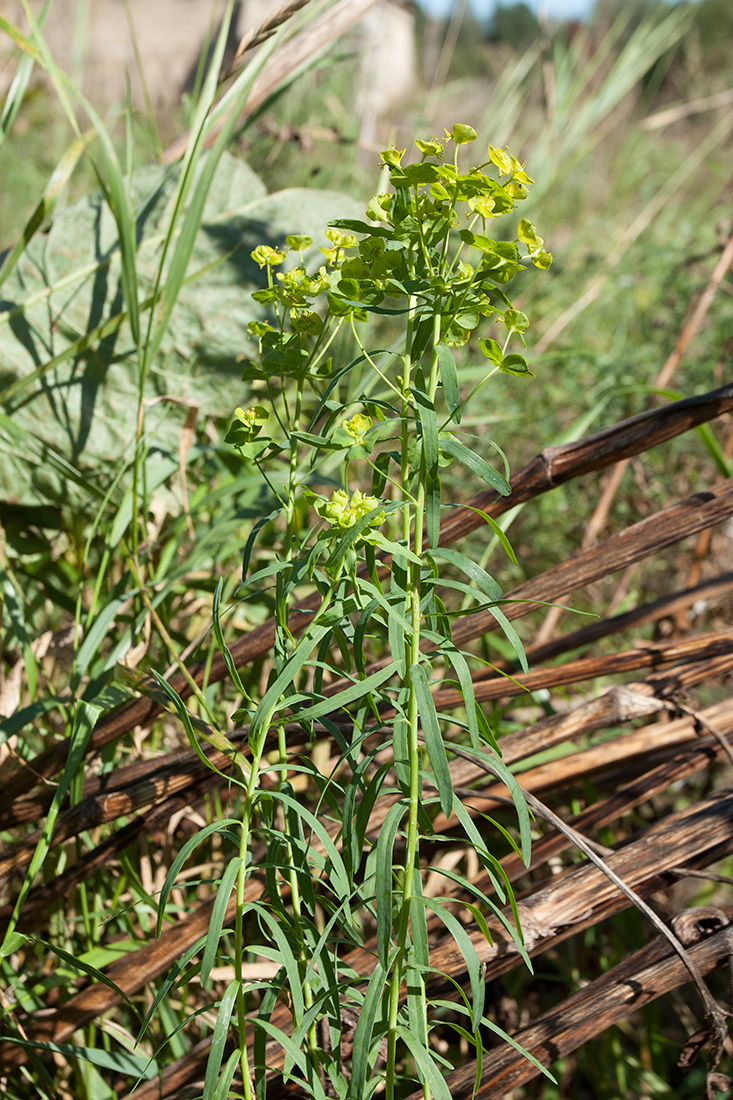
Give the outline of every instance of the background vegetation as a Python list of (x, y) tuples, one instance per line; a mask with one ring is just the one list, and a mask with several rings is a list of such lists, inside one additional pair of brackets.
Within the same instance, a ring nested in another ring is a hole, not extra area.
[[(263, 278), (249, 258), (250, 248), (297, 231), (318, 238), (329, 218), (356, 216), (379, 185), (377, 147), (435, 133), (458, 119), (476, 127), (480, 142), (511, 146), (539, 182), (524, 214), (537, 222), (556, 260), (549, 274), (523, 276), (516, 305), (533, 318), (528, 338), (533, 383), (521, 388), (500, 377), (463, 427), (504, 447), (514, 470), (546, 445), (575, 437), (643, 409), (660, 383), (667, 395), (700, 393), (728, 381), (733, 340), (733, 297), (725, 280), (685, 349), (677, 346), (733, 228), (733, 16), (726, 0), (673, 5), (600, 0), (588, 25), (540, 25), (526, 5), (502, 6), (483, 24), (462, 4), (444, 25), (418, 15), (422, 85), (395, 118), (383, 120), (378, 145), (363, 142), (353, 84), (354, 43), (346, 37), (234, 131), (209, 184), (156, 161), (157, 135), (200, 124), (207, 84), (175, 118), (152, 120), (118, 105), (99, 126), (73, 102), (62, 76), (10, 86), (1, 124), (0, 247), (7, 249), (0, 273), (0, 581), (2, 588), (2, 779), (70, 735), (83, 736), (77, 699), (107, 710), (149, 688), (148, 672), (164, 675), (192, 658), (212, 661), (211, 598), (219, 578), (231, 596), (251, 525), (270, 509), (259, 480), (223, 442), (234, 405), (242, 404), (241, 365), (249, 351), (246, 323), (259, 315), (248, 294)], [(217, 796), (201, 798), (53, 904), (40, 937), (2, 961), (6, 1008), (36, 1009), (71, 995), (80, 965), (97, 971), (153, 937), (155, 897), (186, 836), (224, 812)], [(3, 1085), (9, 1100), (35, 1096), (111, 1098), (130, 1085), (150, 1054), (164, 1064), (212, 1033), (215, 1014), (194, 977), (158, 1006), (141, 1052), (131, 1050), (136, 1026), (127, 1009), (78, 1033), (74, 1044), (92, 1055), (31, 1062)], [(675, 1066), (686, 1012), (665, 1002), (642, 1011), (642, 1026), (621, 1025), (554, 1067), (559, 1085), (538, 1081), (516, 1095), (555, 1098), (701, 1096), (700, 1070), (684, 1075)], [(730, 473), (730, 438), (718, 424), (710, 441), (689, 434), (630, 463), (601, 531), (614, 531), (707, 484), (714, 466)], [(556, 949), (535, 978), (514, 970), (494, 997), (507, 1027), (520, 1024), (646, 939), (633, 911)], [(575, 552), (583, 538), (603, 485), (600, 475), (559, 489), (509, 518), (518, 561), (501, 575), (506, 588)], [(686, 584), (694, 565), (694, 548), (675, 549), (577, 595), (578, 611), (620, 610)], [(92, 765), (98, 777), (184, 745), (178, 722), (165, 713), (151, 727), (104, 746)], [(143, 323), (137, 325), (112, 252), (128, 200), (139, 216), (134, 287)], [(171, 896), (167, 919), (173, 921), (205, 895), (221, 868), (214, 840)], [(31, 877), (48, 882), (106, 837), (108, 825), (91, 825), (71, 841), (44, 849)], [(489, 716), (500, 734), (568, 703), (571, 691), (494, 708)], [(273, 608), (267, 598), (237, 607), (226, 624), (232, 637), (263, 623)], [(204, 683), (205, 704), (225, 721), (241, 702), (233, 685)], [(730, 529), (714, 532), (701, 575), (715, 575), (730, 559)], [(38, 815), (1, 833), (4, 848), (37, 840)], [(709, 629), (730, 620), (731, 603), (696, 610), (696, 625)], [(9, 903), (31, 883), (22, 866), (4, 865)], [(519, 626), (526, 643), (542, 636), (545, 612), (536, 611)], [(82, 768), (67, 775), (70, 805), (81, 801), (87, 776)], [(464, 380), (484, 372), (470, 347), (462, 354)], [(716, 901), (716, 886), (706, 885), (678, 902)], [(181, 282), (176, 308), (166, 315), (165, 286)], [(475, 535), (469, 553), (488, 561), (485, 535)], [(64, 273), (84, 270), (92, 276), (66, 288)], [(261, 661), (248, 671), (254, 684), (268, 675)], [(574, 629), (578, 617), (565, 614), (554, 629)], [(189, 253), (176, 251), (191, 226)], [(144, 308), (163, 290), (157, 313)], [(192, 213), (199, 195), (201, 232)]]

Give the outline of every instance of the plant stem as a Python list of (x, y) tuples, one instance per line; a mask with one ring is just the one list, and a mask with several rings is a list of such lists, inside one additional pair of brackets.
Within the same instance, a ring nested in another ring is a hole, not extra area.
[[(409, 799), (405, 864), (397, 927), (397, 952), (390, 982), (388, 1018), (386, 1084), (386, 1100), (394, 1100), (399, 1002), (409, 947), (410, 906), (414, 891), (414, 879), (419, 857), (419, 841), (418, 818), (421, 785), (420, 773), (419, 715), (416, 691), (408, 670), (420, 661), (421, 607), (421, 563), (411, 562), (409, 568), (409, 583), (405, 603), (405, 616), (412, 626), (407, 643), (406, 671), (409, 682), (407, 715), (408, 733)], [(411, 392), (411, 347), (415, 299), (411, 299), (408, 314), (408, 324), (402, 377), (401, 490), (403, 502), (414, 501), (414, 536), (413, 550), (417, 558), (422, 558), (425, 511), (425, 486), (424, 467), (420, 472), (416, 492), (413, 496), (409, 443), (414, 415)], [(403, 539), (408, 546), (413, 533), (413, 511), (405, 505), (402, 509)], [(429, 1087), (424, 1085), (425, 1100), (430, 1098)]]

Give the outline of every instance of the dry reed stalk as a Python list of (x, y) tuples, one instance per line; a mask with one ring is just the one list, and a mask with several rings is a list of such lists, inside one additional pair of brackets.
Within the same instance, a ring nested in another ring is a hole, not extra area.
[[(647, 604), (643, 604), (624, 613), (601, 619), (541, 645), (532, 645), (525, 648), (529, 664), (537, 664), (554, 659), (564, 653), (590, 645), (613, 634), (629, 631), (634, 628), (683, 613), (699, 600), (709, 604), (716, 599), (733, 591), (733, 573), (724, 573), (718, 577), (696, 584), (692, 587), (667, 595)], [(504, 669), (509, 667), (506, 662), (497, 662), (497, 667)]]
[[(546, 1066), (567, 1055), (620, 1020), (636, 1012), (643, 1006), (689, 982), (689, 975), (684, 965), (660, 936), (646, 946), (514, 1035), (515, 1041)], [(503, 1045), (489, 1051), (490, 1076), (475, 1091), (475, 1070), (467, 1065), (449, 1074), (446, 1079), (452, 1100), (501, 1100), (513, 1090), (539, 1076), (539, 1070), (513, 1048)], [(698, 970), (705, 975), (724, 965), (733, 951), (733, 910), (718, 910), (718, 930), (695, 943), (690, 941), (689, 954)], [(420, 1100), (423, 1093), (411, 1094), (408, 1100)]]
[[(687, 585), (696, 585), (701, 577), (703, 561), (707, 558), (713, 531), (709, 530), (700, 533), (696, 544), (693, 561), (688, 574)], [(726, 441), (723, 447), (723, 456), (729, 464), (733, 458), (733, 423), (728, 430)], [(680, 632), (684, 631), (686, 624), (682, 608), (675, 615), (675, 627)]]

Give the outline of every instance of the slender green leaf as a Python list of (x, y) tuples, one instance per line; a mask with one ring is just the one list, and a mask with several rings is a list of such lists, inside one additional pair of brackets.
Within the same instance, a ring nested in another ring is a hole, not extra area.
[(228, 986), (219, 1004), (205, 1074), (203, 1094), (203, 1100), (213, 1100), (223, 1057), (225, 1044), (229, 1033), (230, 1023), (240, 985), (239, 981), (235, 979)]
[(422, 1044), (417, 1037), (402, 1025), (398, 1025), (397, 1033), (414, 1059), (419, 1073), (419, 1079), (422, 1083), (427, 1084), (436, 1100), (452, 1100), (442, 1071), (436, 1064), (431, 1050)]
[[(501, 544), (505, 552), (513, 564), (517, 565), (517, 559), (513, 548), (502, 526), (492, 517), (486, 512), (469, 504), (463, 504), (459, 505), (447, 506), (465, 508), (473, 512), (477, 515), (489, 526), (496, 537)], [(508, 513), (504, 513), (502, 517), (502, 522), (506, 521)]]
[(221, 596), (223, 588), (223, 577), (218, 582), (214, 593), (212, 611), (212, 621), (215, 640), (224, 660), (228, 671), (234, 685), (243, 697), (248, 700), (249, 696), (245, 688), (223, 635), (220, 616)]
[(219, 832), (237, 844), (237, 837), (228, 830), (228, 826), (241, 827), (241, 822), (234, 818), (226, 818), (221, 820), (212, 822), (201, 829), (185, 843), (175, 857), (167, 874), (161, 891), (158, 906), (158, 914), (156, 928), (156, 935), (160, 936), (167, 903), (170, 892), (181, 869), (191, 852), (211, 834)]
[(202, 957), (200, 979), (202, 985), (207, 982), (215, 959), (230, 896), (243, 862), (242, 857), (236, 856), (228, 863), (223, 873), (217, 889), (214, 904), (212, 909), (205, 949)]
[(441, 377), (441, 382), (450, 420), (460, 423), (461, 417), (461, 403), (455, 359), (452, 349), (444, 345), (439, 345), (436, 350)]
[[(369, 1072), (369, 1063), (374, 1043), (373, 1034), (387, 979), (387, 968), (378, 961), (375, 965), (369, 980), (355, 1031), (352, 1060), (352, 1069), (348, 1095), (349, 1100), (366, 1100)], [(378, 1035), (378, 1042), (382, 1038)]]
[(348, 876), (342, 858), (326, 828), (320, 819), (298, 801), (283, 791), (271, 791), (271, 797), (283, 802), (300, 815), (310, 828), (319, 838), (332, 865), (332, 873), (331, 886), (342, 900), (350, 895), (350, 888)]
[(523, 671), (528, 674), (529, 668), (527, 659), (523, 644), (516, 631), (501, 609), (495, 605), (486, 608), (489, 612), (496, 620), (505, 636), (511, 644), (517, 656)]
[(70, 738), (67, 761), (55, 792), (21, 888), (18, 894), (12, 914), (8, 921), (0, 953), (0, 958), (6, 958), (9, 952), (7, 947), (12, 941), (18, 919), (30, 888), (48, 853), (59, 810), (85, 753), (86, 747), (101, 713), (101, 708), (83, 700), (76, 700), (74, 707), (74, 715)]
[(388, 811), (378, 837), (376, 856), (376, 890), (377, 922), (377, 946), (379, 961), (384, 971), (387, 972), (387, 960), (390, 952), (392, 928), (392, 906), (393, 850), (396, 835), (407, 808), (403, 800), (391, 806)]
[(220, 1076), (213, 1094), (213, 1100), (229, 1100), (230, 1094), (231, 1083), (241, 1061), (241, 1052), (236, 1048), (230, 1055)]
[(463, 574), (479, 588), (481, 592), (491, 600), (499, 600), (502, 596), (502, 592), (496, 581), (477, 564), (460, 552), (453, 548), (440, 546), (432, 549), (429, 556), (441, 558), (461, 570)]
[(365, 679), (357, 681), (343, 691), (305, 709), (296, 711), (295, 716), (298, 721), (311, 721), (348, 706), (357, 700), (362, 698), (394, 676), (397, 670), (394, 662), (369, 675)]
[[(75, 140), (65, 152), (53, 172), (41, 199), (23, 228), (20, 238), (15, 246), (5, 257), (0, 268), (0, 288), (10, 275), (29, 243), (53, 212), (60, 193), (70, 178), (79, 160), (93, 134), (89, 133), (79, 140)], [(21, 64), (30, 59), (24, 57)], [(3, 138), (0, 133), (0, 143)], [(51, 1), (47, 0), (46, 7)]]
[(462, 954), (465, 962), (471, 988), (472, 1000), (472, 1012), (471, 1025), (474, 1032), (478, 1030), (484, 1010), (485, 996), (485, 986), (480, 959), (473, 943), (463, 925), (443, 904), (439, 899), (425, 898), (424, 903), (441, 921), (446, 927)]
[(410, 679), (416, 698), (425, 743), (439, 793), (441, 808), (446, 816), (450, 815), (453, 803), (452, 781), (443, 739), (425, 668), (422, 664), (415, 664), (410, 667)]
[(500, 759), (488, 756), (485, 752), (473, 750), (462, 745), (461, 753), (479, 762), (482, 768), (493, 774), (503, 782), (507, 787), (514, 803), (520, 829), (521, 848), (522, 856), (526, 866), (529, 866), (531, 855), (531, 829), (529, 811), (526, 801), (518, 782), (504, 763)]
[[(266, 1070), (266, 1042), (268, 1033), (265, 1028), (255, 1026), (253, 1044), (254, 1077), (255, 1093), (258, 1100), (266, 1100), (267, 1083)], [(285, 971), (283, 966), (277, 976), (269, 982), (263, 993), (258, 1012), (258, 1021), (269, 1021), (276, 1004), (285, 976)]]
[(459, 460), (462, 464), (502, 496), (508, 496), (511, 492), (511, 487), (506, 479), (484, 460), (477, 455), (458, 440), (454, 438), (441, 438), (439, 444), (441, 452)]
[(73, 969), (108, 987), (137, 1014), (137, 1009), (122, 989), (100, 969), (78, 956), (66, 951), (60, 947), (40, 938), (28, 937), (31, 942), (35, 939), (46, 948)]
[(549, 1069), (542, 1064), (531, 1052), (526, 1049), (495, 1023), (486, 1017), (483, 1017), (480, 1023), (510, 1045), (533, 1065), (548, 1079), (554, 1084), (558, 1082)]
[(315, 1100), (327, 1100), (324, 1090), (306, 1054), (294, 1044), (292, 1038), (268, 1019), (257, 1017), (254, 1021), (255, 1027), (261, 1029), (271, 1036), (282, 1047), (286, 1054), (301, 1072), (306, 1080)]
[(14, 1036), (4, 1035), (3, 1042), (13, 1043), (27, 1050), (44, 1050), (56, 1053), (66, 1058), (72, 1058), (87, 1062), (117, 1074), (139, 1078), (150, 1079), (156, 1076), (159, 1070), (156, 1062), (145, 1057), (134, 1056), (125, 1050), (107, 1051), (103, 1049), (72, 1046), (68, 1044), (22, 1038)]
[(442, 652), (453, 667), (458, 677), (459, 688), (465, 704), (468, 727), (473, 747), (477, 749), (480, 747), (480, 738), (477, 715), (478, 706), (476, 702), (473, 681), (467, 662), (462, 652), (450, 643), (446, 642), (441, 646)]
[[(29, 53), (25, 53), (18, 66), (6, 94), (0, 119), (0, 145), (4, 142), (10, 131), (21, 107), (27, 90), (34, 66), (34, 57)], [(39, 29), (43, 28), (52, 0), (45, 0), (43, 7), (37, 18), (37, 25)]]

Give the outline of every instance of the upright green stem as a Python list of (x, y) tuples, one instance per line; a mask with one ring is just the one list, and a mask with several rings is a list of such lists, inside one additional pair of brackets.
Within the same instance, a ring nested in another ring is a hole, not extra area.
[[(421, 563), (410, 562), (409, 581), (405, 604), (405, 615), (411, 627), (407, 641), (406, 660), (409, 683), (407, 716), (408, 736), (409, 799), (407, 828), (406, 857), (397, 924), (397, 953), (390, 981), (386, 1078), (386, 1100), (394, 1100), (399, 1003), (409, 947), (409, 917), (414, 888), (414, 879), (419, 857), (419, 841), (418, 818), (420, 794), (420, 769), (419, 716), (416, 692), (408, 670), (420, 661), (421, 613)], [(410, 390), (412, 365), (410, 352), (413, 332), (412, 321), (416, 303), (410, 299), (405, 354), (403, 358), (402, 393), (401, 476), (403, 538), (408, 546), (414, 533), (413, 551), (418, 559), (422, 559), (425, 512), (425, 477), (419, 476), (416, 492), (412, 491), (409, 451), (411, 429), (414, 413)], [(406, 502), (414, 500), (414, 515)], [(430, 1090), (425, 1084), (424, 1095), (429, 1100)]]

